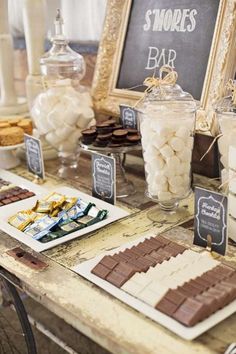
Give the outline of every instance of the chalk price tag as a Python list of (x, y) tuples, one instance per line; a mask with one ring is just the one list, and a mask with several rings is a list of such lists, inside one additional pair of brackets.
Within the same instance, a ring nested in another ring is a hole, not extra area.
[(116, 201), (116, 163), (114, 158), (110, 157), (100, 154), (92, 153), (92, 175), (93, 179), (92, 194), (95, 197), (103, 200), (109, 203), (114, 205)]
[(225, 256), (227, 246), (227, 203), (228, 205), (227, 198), (225, 195), (208, 190), (199, 187), (195, 187), (195, 212), (194, 235), (194, 244), (206, 248), (210, 239), (211, 245), (211, 250)]
[(44, 164), (42, 152), (41, 141), (38, 139), (32, 136), (25, 134), (24, 137), (26, 151), (26, 155), (27, 165), (29, 171), (43, 180), (45, 177)]
[(138, 111), (135, 109), (131, 107), (123, 105), (120, 105), (120, 115), (121, 123), (124, 128), (138, 129)]

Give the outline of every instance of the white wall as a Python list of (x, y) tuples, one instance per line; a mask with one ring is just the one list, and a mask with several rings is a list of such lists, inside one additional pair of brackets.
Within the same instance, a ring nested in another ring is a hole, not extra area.
[[(51, 37), (53, 29), (53, 23), (57, 7), (61, 7), (65, 23), (65, 33), (69, 40), (82, 41), (99, 41), (102, 30), (106, 4), (106, 0), (46, 0), (47, 4), (47, 19), (48, 37)], [(9, 4), (9, 17), (12, 34), (17, 37), (23, 36), (22, 10), (23, 0), (8, 0)]]

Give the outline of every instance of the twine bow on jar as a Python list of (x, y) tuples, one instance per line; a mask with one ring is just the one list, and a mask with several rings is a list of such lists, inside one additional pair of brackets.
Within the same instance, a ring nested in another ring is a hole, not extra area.
[[(160, 88), (163, 86), (168, 85), (175, 85), (178, 78), (178, 75), (176, 71), (174, 71), (172, 67), (165, 65), (167, 66), (162, 66), (160, 69), (160, 77), (147, 77), (144, 81), (143, 85), (148, 87), (147, 88), (145, 91), (150, 92), (152, 91), (152, 89), (157, 87)], [(166, 74), (163, 78), (163, 74), (166, 73)]]
[(226, 85), (226, 89), (231, 90), (232, 92), (232, 100), (233, 104), (235, 104), (236, 106), (236, 81), (235, 81), (231, 79), (230, 79)]
[[(164, 86), (168, 86), (175, 85), (178, 78), (178, 75), (176, 71), (171, 67), (167, 65), (165, 65), (160, 68), (160, 77), (155, 77), (155, 72), (152, 77), (148, 77), (144, 80), (143, 85), (147, 87), (143, 95), (134, 106), (135, 107), (142, 101), (145, 99), (146, 95), (152, 92), (154, 88), (159, 88), (163, 97), (165, 94)], [(163, 78), (164, 73), (166, 73), (166, 74)]]

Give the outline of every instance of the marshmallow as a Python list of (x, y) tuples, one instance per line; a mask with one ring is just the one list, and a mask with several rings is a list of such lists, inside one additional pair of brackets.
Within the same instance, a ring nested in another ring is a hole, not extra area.
[(158, 134), (157, 133), (154, 137), (153, 146), (154, 146), (158, 149), (160, 149), (167, 141), (167, 140), (166, 136), (162, 136)]
[(229, 215), (236, 219), (236, 196), (229, 193), (228, 198), (228, 211)]
[(164, 192), (160, 191), (159, 193), (158, 191), (158, 198), (159, 200), (165, 202), (163, 201), (168, 201), (172, 199), (173, 198), (172, 193), (168, 192)]
[(175, 176), (176, 172), (174, 168), (168, 167), (166, 164), (161, 171), (160, 171), (162, 175), (168, 178), (172, 178), (171, 177)]
[(63, 139), (60, 136), (59, 138), (55, 132), (49, 132), (45, 137), (48, 143), (50, 143), (52, 146), (57, 148)]
[(188, 129), (185, 127), (181, 127), (176, 131), (175, 136), (180, 138), (184, 140), (187, 140), (188, 136), (189, 138), (190, 133), (189, 129)]
[(182, 162), (187, 163), (187, 162), (190, 163), (192, 156), (192, 150), (187, 147), (186, 147), (181, 151), (176, 153), (176, 155)]
[(229, 161), (228, 159), (229, 166), (230, 168), (236, 171), (236, 146), (231, 145), (229, 148)]
[(168, 181), (170, 185), (170, 186), (175, 187), (175, 186), (178, 187), (182, 185), (183, 185), (184, 182), (182, 177), (180, 176), (174, 176), (170, 178), (169, 177)]
[(64, 125), (62, 127), (57, 129), (56, 131), (55, 129), (55, 133), (60, 139), (60, 141), (62, 141), (68, 138), (74, 131), (74, 127), (72, 127), (66, 124), (62, 124)]
[(172, 168), (177, 172), (179, 168), (180, 164), (180, 160), (177, 156), (173, 156), (166, 159), (166, 161), (167, 167), (171, 169)]
[(191, 149), (192, 151), (194, 144), (194, 137), (190, 136), (187, 138), (187, 147)]
[(173, 150), (177, 152), (182, 151), (184, 149), (185, 145), (182, 139), (181, 139), (177, 137), (172, 137), (169, 141), (169, 143)]
[(185, 163), (183, 162), (179, 164), (179, 167), (177, 173), (178, 175), (187, 174), (188, 174), (190, 170), (190, 166), (191, 167), (189, 163)]
[(225, 155), (228, 154), (229, 144), (228, 139), (228, 135), (224, 136), (223, 136), (218, 139), (218, 145), (219, 151), (221, 155)]
[(235, 243), (236, 241), (236, 220), (230, 216), (228, 216), (228, 220), (227, 224), (228, 228), (228, 234), (229, 238), (233, 240)]
[(174, 155), (174, 151), (173, 150), (169, 145), (165, 144), (160, 150), (160, 152), (165, 159), (170, 157)]
[(221, 155), (220, 161), (224, 167), (224, 168), (228, 169), (228, 155), (227, 154), (222, 156)]
[(222, 183), (224, 183), (224, 181), (229, 179), (229, 191), (234, 194), (236, 194), (236, 172), (229, 170), (229, 174), (228, 179), (227, 176), (228, 174), (226, 174), (225, 178), (222, 178), (223, 171), (226, 171), (227, 173), (227, 170), (222, 170), (221, 173)]

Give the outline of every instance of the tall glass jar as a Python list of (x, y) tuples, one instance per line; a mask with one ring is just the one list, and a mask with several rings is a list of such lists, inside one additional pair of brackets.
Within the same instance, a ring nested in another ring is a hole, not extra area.
[[(229, 146), (235, 144), (236, 126), (236, 99), (234, 95), (229, 95), (225, 97), (218, 101), (215, 107), (216, 115), (219, 125), (220, 132), (222, 135), (218, 140), (218, 146), (220, 155), (221, 169), (221, 174), (222, 182), (227, 181), (229, 176), (228, 165), (228, 160)], [(236, 85), (236, 81), (230, 80), (232, 87)]]
[(41, 58), (40, 63), (44, 91), (37, 96), (31, 111), (35, 126), (34, 133), (49, 144), (58, 151), (61, 162), (59, 173), (61, 177), (67, 177), (77, 170), (77, 142), (81, 135), (81, 130), (86, 128), (90, 124), (94, 117), (94, 113), (92, 109), (92, 102), (89, 91), (84, 90), (80, 84), (81, 79), (85, 76), (85, 62), (82, 56), (71, 49), (68, 45), (63, 33), (63, 21), (60, 14), (59, 9), (55, 21), (55, 36), (52, 41), (52, 48)]
[[(193, 136), (195, 124), (195, 118), (197, 106), (196, 102), (190, 94), (183, 91), (180, 86), (162, 78), (160, 85), (153, 87), (147, 95), (141, 107), (140, 122), (140, 126), (147, 187), (146, 193), (148, 197), (157, 202), (162, 210), (168, 211), (172, 211), (176, 209), (179, 201), (187, 197), (191, 191), (191, 165), (193, 144), (194, 140)], [(165, 72), (165, 67), (161, 72)]]

